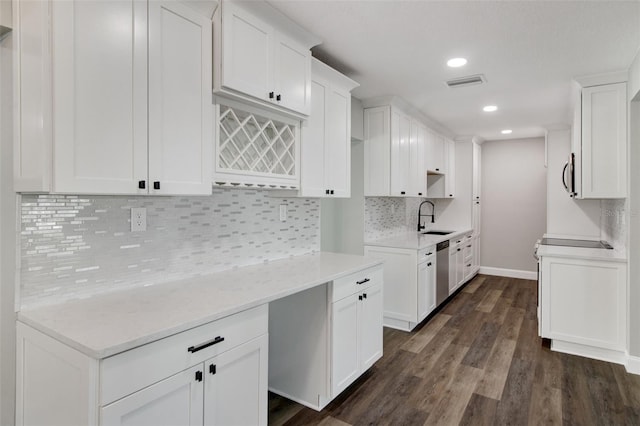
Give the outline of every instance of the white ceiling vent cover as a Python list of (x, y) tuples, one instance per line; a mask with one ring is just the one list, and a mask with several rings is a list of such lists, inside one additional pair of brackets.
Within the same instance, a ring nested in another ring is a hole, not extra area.
[(480, 74), (475, 75), (467, 76), (446, 81), (447, 86), (453, 88), (464, 87), (472, 85), (481, 84), (486, 83), (486, 79), (484, 75)]

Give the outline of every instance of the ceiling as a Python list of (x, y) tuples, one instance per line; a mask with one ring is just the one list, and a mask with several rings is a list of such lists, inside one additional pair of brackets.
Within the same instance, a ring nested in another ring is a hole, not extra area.
[[(544, 129), (570, 124), (570, 79), (575, 76), (624, 70), (629, 67), (640, 45), (640, 1), (380, 1), (344, 0), (340, 1), (268, 0), (280, 11), (324, 41), (312, 50), (315, 56), (362, 84), (351, 93), (359, 99), (396, 94), (458, 136), (479, 136), (486, 140), (521, 138), (544, 135)], [(452, 89), (446, 86), (444, 80), (479, 73), (486, 75), (487, 84)], [(468, 59), (467, 65), (456, 69), (447, 67), (446, 61), (454, 56)], [(500, 109), (493, 113), (482, 112), (484, 105), (496, 105)], [(513, 129), (512, 135), (501, 135), (501, 129)]]

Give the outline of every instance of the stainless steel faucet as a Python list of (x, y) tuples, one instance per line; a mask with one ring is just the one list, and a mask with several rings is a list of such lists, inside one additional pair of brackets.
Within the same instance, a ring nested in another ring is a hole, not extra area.
[[(431, 223), (434, 223), (435, 219), (435, 205), (430, 201), (426, 200), (421, 203), (419, 207), (418, 214), (418, 221), (417, 230), (418, 232), (425, 228), (425, 225), (421, 225), (421, 217), (424, 216), (431, 216)], [(429, 214), (422, 215), (421, 213), (421, 209), (422, 207), (426, 202), (432, 206), (432, 214), (428, 215)]]

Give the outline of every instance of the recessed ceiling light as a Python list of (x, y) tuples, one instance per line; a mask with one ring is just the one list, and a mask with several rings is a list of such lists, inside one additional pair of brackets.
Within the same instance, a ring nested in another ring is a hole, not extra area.
[(466, 65), (467, 61), (465, 58), (453, 58), (447, 61), (447, 65), (450, 67), (460, 67)]
[(502, 130), (501, 133), (504, 134), (511, 134), (512, 132), (512, 130), (508, 129), (504, 129), (506, 130)]
[(488, 112), (493, 112), (497, 110), (498, 109), (497, 106), (493, 105), (489, 105), (484, 107), (483, 106), (483, 111)]

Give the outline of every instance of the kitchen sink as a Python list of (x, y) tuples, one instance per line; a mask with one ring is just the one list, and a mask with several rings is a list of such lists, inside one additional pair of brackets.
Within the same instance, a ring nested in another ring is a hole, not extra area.
[(422, 234), (431, 235), (447, 235), (452, 233), (455, 231), (445, 231), (432, 230), (428, 231), (422, 232)]

